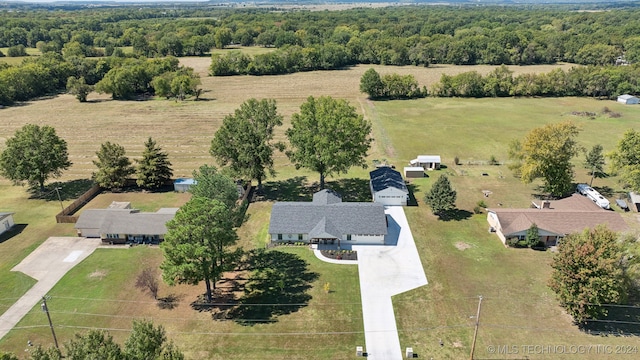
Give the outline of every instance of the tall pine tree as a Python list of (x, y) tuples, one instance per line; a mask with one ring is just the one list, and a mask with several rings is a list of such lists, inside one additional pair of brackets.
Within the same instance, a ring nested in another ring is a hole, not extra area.
[(168, 159), (168, 154), (161, 149), (150, 136), (145, 145), (145, 149), (142, 155), (142, 159), (138, 160), (137, 177), (138, 175), (137, 185), (143, 188), (150, 189), (156, 189), (166, 184), (173, 174), (171, 164)]
[(447, 176), (442, 174), (436, 181), (429, 192), (425, 195), (425, 202), (432, 210), (435, 215), (442, 216), (448, 211), (454, 209), (457, 196), (457, 192), (452, 188)]

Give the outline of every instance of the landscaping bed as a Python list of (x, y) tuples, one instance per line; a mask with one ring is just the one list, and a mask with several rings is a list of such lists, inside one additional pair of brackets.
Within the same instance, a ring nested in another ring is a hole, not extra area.
[(357, 260), (357, 252), (352, 250), (321, 250), (321, 254), (325, 257), (338, 260)]

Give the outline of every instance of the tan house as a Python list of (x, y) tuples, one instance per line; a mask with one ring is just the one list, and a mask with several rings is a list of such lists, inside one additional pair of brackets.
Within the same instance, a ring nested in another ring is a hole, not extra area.
[(525, 240), (526, 232), (535, 223), (539, 230), (540, 240), (548, 246), (555, 246), (559, 240), (570, 233), (580, 232), (587, 228), (593, 228), (599, 225), (605, 225), (614, 231), (625, 231), (629, 228), (618, 213), (601, 208), (586, 197), (575, 194), (570, 197), (560, 200), (533, 202), (533, 208), (517, 209), (489, 209), (487, 218), (491, 231), (496, 233), (505, 246), (508, 239), (516, 238), (521, 240)]

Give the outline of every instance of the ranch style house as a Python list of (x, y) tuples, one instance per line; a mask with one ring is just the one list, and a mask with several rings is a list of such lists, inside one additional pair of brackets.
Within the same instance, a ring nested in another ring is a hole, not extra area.
[(538, 227), (540, 239), (546, 246), (554, 246), (565, 236), (571, 233), (580, 232), (587, 228), (593, 228), (602, 224), (608, 226), (611, 230), (620, 232), (625, 231), (629, 228), (618, 213), (603, 209), (587, 198), (576, 193), (569, 197), (563, 199), (552, 201), (533, 202), (533, 207), (524, 209), (487, 209), (487, 220), (490, 226), (490, 231), (494, 232), (506, 246), (509, 239), (516, 238), (524, 241), (528, 229), (534, 224)]
[(272, 209), (269, 227), (269, 234), (272, 242), (279, 242), (292, 243), (296, 242), (334, 244), (367, 244), (384, 245), (384, 240), (387, 233), (387, 220), (382, 203), (358, 202), (343, 202), (339, 194), (331, 190), (325, 189), (314, 194), (312, 202), (276, 202)]

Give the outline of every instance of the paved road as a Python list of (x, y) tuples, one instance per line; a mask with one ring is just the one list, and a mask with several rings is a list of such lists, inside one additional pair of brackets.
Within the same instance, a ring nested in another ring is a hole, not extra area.
[(87, 257), (101, 244), (101, 239), (89, 239), (77, 237), (53, 237), (48, 239), (16, 266), (11, 271), (21, 271), (39, 281), (0, 317), (0, 339), (6, 335), (51, 289), (68, 271)]
[[(400, 344), (391, 297), (427, 284), (426, 276), (410, 229), (403, 208), (399, 207), (386, 207), (386, 211), (389, 221), (388, 234), (385, 240), (386, 246), (360, 245), (354, 245), (352, 249), (358, 251), (358, 259), (360, 284), (366, 346), (365, 350), (371, 360), (403, 360), (403, 350)], [(326, 261), (319, 254), (318, 250), (315, 255)], [(406, 348), (413, 344), (405, 344)]]

